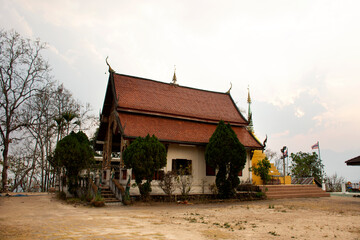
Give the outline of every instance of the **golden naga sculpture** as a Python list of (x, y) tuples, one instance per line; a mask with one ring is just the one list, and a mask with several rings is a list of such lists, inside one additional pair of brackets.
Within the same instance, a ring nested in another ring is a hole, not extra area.
[(106, 58), (106, 64), (108, 65), (109, 69), (108, 71), (111, 73), (114, 73), (115, 72), (111, 67), (107, 60), (108, 59), (108, 55)]
[(230, 81), (230, 85), (231, 85), (229, 89), (226, 93), (226, 94), (230, 94), (230, 92), (232, 88), (232, 83)]

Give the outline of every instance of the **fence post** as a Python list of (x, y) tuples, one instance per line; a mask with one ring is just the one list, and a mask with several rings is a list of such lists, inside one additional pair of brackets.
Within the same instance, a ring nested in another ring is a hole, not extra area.
[(345, 182), (342, 182), (341, 185), (341, 189), (342, 193), (345, 193), (346, 191)]

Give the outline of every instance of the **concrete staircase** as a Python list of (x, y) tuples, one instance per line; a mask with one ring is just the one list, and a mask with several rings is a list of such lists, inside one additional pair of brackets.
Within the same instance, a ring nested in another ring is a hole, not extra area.
[(101, 192), (101, 196), (104, 198), (105, 202), (105, 204), (112, 204), (121, 203), (121, 201), (116, 198), (116, 197), (110, 189), (110, 188), (105, 186), (101, 186), (100, 188)]
[(317, 186), (313, 184), (309, 185), (266, 185), (260, 186), (261, 191), (265, 193), (268, 199), (292, 198), (301, 198), (322, 197), (330, 197), (330, 194), (324, 191), (320, 188)]

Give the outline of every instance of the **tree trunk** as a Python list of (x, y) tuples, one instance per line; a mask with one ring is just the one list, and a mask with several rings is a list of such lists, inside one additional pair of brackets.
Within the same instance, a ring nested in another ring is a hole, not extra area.
[(32, 170), (32, 171), (29, 182), (27, 189), (27, 191), (30, 191), (31, 190), (31, 186), (34, 173), (35, 169), (34, 167)]
[(45, 190), (45, 177), (44, 160), (44, 149), (43, 142), (40, 136), (39, 140), (40, 142), (40, 149), (41, 153), (40, 151), (41, 165), (41, 192), (44, 192)]
[(11, 190), (12, 191), (14, 191), (18, 186), (22, 184), (23, 181), (26, 176), (34, 167), (33, 165), (31, 168), (27, 169), (18, 182), (15, 183)]
[(6, 136), (4, 143), (3, 158), (3, 162), (2, 179), (2, 191), (4, 192), (8, 192), (8, 184), (7, 186), (8, 176), (7, 172), (8, 166), (8, 154), (9, 140), (9, 136)]
[[(20, 183), (21, 185), (23, 180), (30, 171), (35, 169), (36, 164), (36, 160), (35, 156), (33, 156), (32, 165), (31, 167), (26, 170), (20, 179), (19, 182), (18, 182), (12, 187), (12, 191), (17, 188)], [(38, 142), (37, 144), (36, 142), (35, 148), (36, 150), (37, 146)]]

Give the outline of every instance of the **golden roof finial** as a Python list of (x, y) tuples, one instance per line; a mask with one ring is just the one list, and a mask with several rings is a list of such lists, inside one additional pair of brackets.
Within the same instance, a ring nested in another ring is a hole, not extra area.
[(248, 97), (247, 102), (250, 103), (251, 103), (251, 100), (249, 87), (248, 85)]
[(106, 64), (107, 64), (109, 68), (108, 70), (110, 73), (114, 73), (116, 72), (112, 69), (107, 60), (108, 59), (108, 55), (106, 58)]
[(247, 98), (248, 106), (248, 121), (249, 125), (248, 126), (248, 130), (253, 133), (254, 133), (253, 124), (252, 118), (251, 105), (251, 101), (250, 94), (249, 85), (248, 87), (248, 100)]
[(176, 70), (176, 65), (174, 65), (174, 73), (173, 78), (171, 84), (177, 85), (177, 84), (176, 81), (177, 83)]
[(230, 94), (230, 92), (232, 88), (232, 83), (230, 81), (230, 87), (228, 91), (227, 90), (226, 94)]

